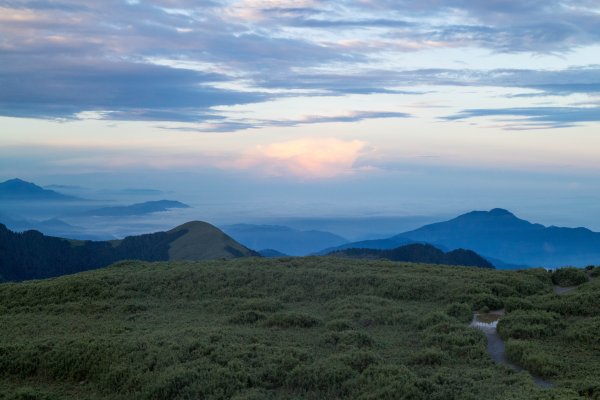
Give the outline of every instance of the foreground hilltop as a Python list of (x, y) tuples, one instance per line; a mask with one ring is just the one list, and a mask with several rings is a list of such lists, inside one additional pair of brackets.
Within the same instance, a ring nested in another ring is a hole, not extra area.
[[(195, 262), (124, 262), (111, 267), (53, 279), (0, 285), (0, 400), (67, 400), (300, 399), (523, 400), (586, 400), (600, 397), (597, 305), (600, 300), (600, 282), (587, 283), (563, 296), (553, 295), (550, 274), (541, 269), (517, 272), (475, 268), (447, 267), (378, 261), (310, 257), (272, 260), (257, 258)], [(553, 389), (537, 387), (529, 374), (491, 362), (483, 332), (468, 327), (474, 310), (505, 308), (508, 312), (498, 327), (506, 342), (507, 356), (514, 362), (554, 383)]]
[(240, 244), (214, 226), (205, 222), (192, 221), (168, 231), (127, 237), (121, 240), (105, 241), (79, 241), (47, 236), (37, 231), (27, 231), (23, 233), (14, 233), (0, 223), (0, 280), (21, 280), (45, 278), (105, 267), (117, 261), (131, 259), (150, 261), (227, 259), (231, 258), (259, 256), (257, 253)]

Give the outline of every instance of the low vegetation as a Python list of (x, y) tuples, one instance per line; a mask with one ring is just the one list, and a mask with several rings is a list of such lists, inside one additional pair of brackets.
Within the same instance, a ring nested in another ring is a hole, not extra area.
[(575, 286), (582, 284), (588, 281), (588, 277), (585, 271), (581, 269), (575, 268), (563, 268), (555, 270), (552, 274), (552, 282), (556, 285), (564, 287)]
[(498, 325), (498, 332), (507, 341), (506, 348), (509, 359), (539, 376), (555, 381), (562, 386), (575, 390), (583, 399), (600, 399), (600, 356), (600, 312), (598, 308), (600, 301), (600, 282), (593, 281), (583, 285), (577, 289), (563, 295), (541, 294), (530, 296), (526, 299), (510, 299), (506, 301), (508, 314), (502, 318)]
[[(85, 400), (282, 399), (467, 399), (600, 399), (600, 367), (599, 320), (600, 288), (597, 282), (588, 283), (564, 296), (553, 295), (550, 274), (543, 270), (508, 271), (322, 257), (295, 259), (244, 259), (204, 262), (124, 262), (102, 269), (48, 280), (0, 285), (0, 399), (5, 400)], [(511, 308), (499, 325), (511, 358), (540, 375), (550, 377), (556, 385), (549, 390), (536, 386), (529, 374), (494, 364), (487, 353), (484, 333), (467, 326), (475, 309)]]

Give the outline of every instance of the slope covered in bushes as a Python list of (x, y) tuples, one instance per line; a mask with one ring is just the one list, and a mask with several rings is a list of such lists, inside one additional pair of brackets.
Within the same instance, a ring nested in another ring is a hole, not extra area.
[[(577, 341), (576, 349), (596, 348), (597, 317), (589, 317), (590, 309), (562, 307), (572, 303), (570, 295), (560, 298), (553, 295), (550, 275), (541, 269), (519, 272), (457, 267), (453, 268), (391, 262), (327, 258), (255, 259), (204, 262), (122, 263), (104, 269), (42, 281), (0, 285), (0, 399), (92, 400), (107, 399), (282, 399), (576, 399), (597, 398), (599, 391), (590, 384), (600, 371), (598, 353), (570, 352), (571, 342)], [(560, 340), (566, 354), (545, 353), (544, 365), (558, 368), (552, 377), (557, 386), (548, 390), (536, 387), (530, 376), (493, 363), (487, 353), (484, 333), (468, 327), (473, 310), (516, 305), (516, 298), (531, 306), (531, 311), (508, 312), (516, 317), (506, 332), (520, 332), (510, 350), (529, 358), (529, 349)], [(578, 330), (562, 329), (567, 336), (556, 336), (568, 315), (577, 315)], [(597, 288), (586, 288), (572, 294), (588, 301), (597, 300)], [(548, 309), (532, 321), (541, 328), (520, 329), (538, 308)], [(562, 364), (574, 366), (577, 373), (573, 377)]]

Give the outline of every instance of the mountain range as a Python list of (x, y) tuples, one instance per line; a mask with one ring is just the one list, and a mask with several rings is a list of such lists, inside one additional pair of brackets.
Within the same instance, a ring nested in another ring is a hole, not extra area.
[(38, 202), (55, 202), (82, 201), (82, 199), (57, 192), (53, 190), (45, 189), (32, 183), (19, 179), (13, 179), (0, 183), (0, 201)]
[(319, 253), (324, 253), (351, 248), (389, 249), (410, 243), (428, 243), (446, 250), (462, 248), (474, 250), (503, 269), (512, 265), (556, 267), (571, 265), (580, 267), (600, 263), (600, 234), (585, 228), (563, 228), (532, 223), (517, 217), (507, 210), (497, 208), (489, 211), (475, 211), (464, 214), (448, 221), (426, 225), (418, 229), (396, 235), (386, 239), (349, 243), (337, 248), (324, 250)]
[(303, 231), (283, 226), (273, 225), (236, 224), (221, 227), (225, 232), (241, 243), (250, 248), (260, 251), (264, 249), (274, 250), (280, 253), (292, 256), (302, 256), (310, 254), (327, 247), (331, 247), (338, 246), (348, 241), (344, 238), (329, 232), (314, 230)]
[(335, 251), (328, 254), (330, 256), (360, 259), (385, 259), (395, 261), (435, 264), (459, 266), (472, 266), (482, 268), (494, 268), (494, 266), (487, 260), (471, 250), (460, 249), (444, 252), (431, 245), (426, 244), (416, 243), (385, 250), (379, 249), (353, 248)]
[(47, 236), (37, 231), (28, 231), (21, 233), (14, 233), (0, 223), (0, 280), (14, 281), (46, 278), (104, 267), (121, 260), (134, 259), (150, 261), (223, 259), (258, 256), (259, 254), (238, 243), (217, 228), (205, 222), (193, 221), (177, 227), (169, 231), (127, 237), (121, 240), (107, 241), (79, 241)]

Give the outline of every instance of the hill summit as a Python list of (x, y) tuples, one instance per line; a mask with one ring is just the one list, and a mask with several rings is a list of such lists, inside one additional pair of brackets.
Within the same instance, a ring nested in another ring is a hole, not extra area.
[(91, 269), (101, 268), (122, 260), (134, 259), (146, 261), (193, 260), (226, 259), (244, 257), (259, 256), (259, 254), (244, 247), (215, 227), (205, 222), (193, 221), (177, 227), (169, 231), (127, 237), (121, 240), (107, 241), (78, 241), (48, 236), (36, 231), (28, 231), (21, 233), (14, 233), (0, 223), (0, 281), (5, 280), (13, 281), (45, 278), (73, 273)]

